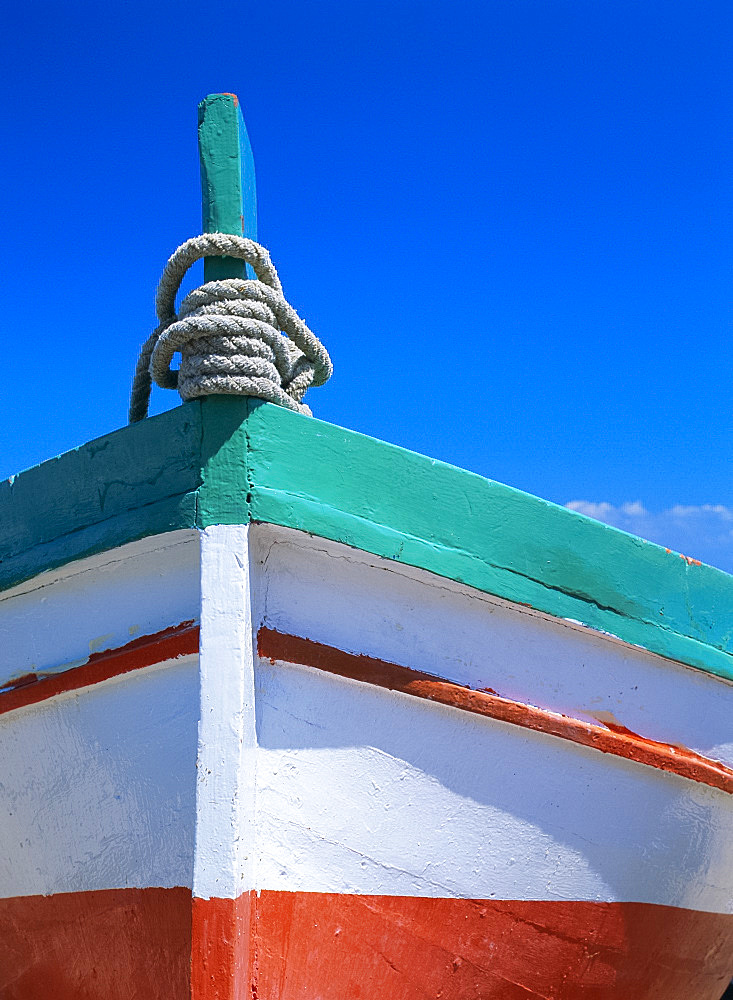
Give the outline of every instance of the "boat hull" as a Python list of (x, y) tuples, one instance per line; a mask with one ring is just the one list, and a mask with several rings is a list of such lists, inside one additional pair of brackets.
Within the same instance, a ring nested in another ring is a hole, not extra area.
[(0, 620), (16, 673), (0, 692), (3, 834), (0, 862), (0, 996), (13, 999), (146, 997), (239, 998), (513, 998), (718, 1000), (730, 976), (733, 950), (733, 748), (725, 739), (732, 705), (730, 684), (568, 622), (292, 529), (233, 525), (151, 539), (67, 567), (7, 593)]
[[(683, 1000), (694, 996), (718, 1000), (726, 986), (733, 938), (731, 920), (712, 914), (639, 904), (447, 899), (310, 893), (254, 892), (235, 900), (192, 901), (189, 889), (119, 890), (6, 900), (1, 902), (3, 997), (12, 1000), (51, 995), (60, 1000), (95, 1000), (102, 997), (122, 998), (247, 997), (247, 993), (290, 1000), (305, 997), (339, 1000), (378, 995), (402, 1000), (430, 996), (508, 1000), (527, 997), (594, 998), (626, 997)], [(192, 929), (198, 942), (192, 966)]]

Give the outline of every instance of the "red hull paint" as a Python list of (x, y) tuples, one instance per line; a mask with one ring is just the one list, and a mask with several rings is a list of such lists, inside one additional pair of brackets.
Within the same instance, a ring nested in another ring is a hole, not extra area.
[(704, 757), (688, 748), (650, 740), (615, 723), (602, 727), (504, 698), (484, 691), (477, 691), (433, 675), (361, 654), (354, 654), (301, 637), (286, 634), (264, 627), (258, 631), (258, 653), (265, 658), (309, 666), (340, 676), (437, 702), (461, 710), (564, 739), (596, 750), (679, 775), (733, 794), (733, 770), (721, 763)]
[(246, 893), (236, 899), (193, 899), (192, 925), (191, 988), (191, 1000), (257, 1000), (250, 989), (251, 971), (250, 927), (254, 894)]
[(191, 941), (191, 889), (122, 889), (0, 899), (0, 997), (5, 1000), (175, 1000), (189, 997)]
[(524, 1000), (534, 997), (562, 1000), (718, 1000), (733, 973), (733, 917), (634, 903), (499, 901), (263, 892), (257, 902), (257, 961), (256, 994), (260, 1000), (373, 1000), (376, 996), (388, 1000)]
[(442, 899), (264, 891), (226, 900), (191, 900), (190, 890), (180, 889), (119, 890), (0, 900), (0, 996), (5, 1000), (130, 1000), (137, 997), (153, 1000), (327, 1000), (528, 1000), (719, 1000), (733, 970), (733, 917), (645, 904)]

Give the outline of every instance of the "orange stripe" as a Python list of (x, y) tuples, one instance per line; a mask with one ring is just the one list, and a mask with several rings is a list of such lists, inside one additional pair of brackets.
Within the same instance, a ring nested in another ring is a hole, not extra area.
[(12, 686), (0, 691), (0, 714), (43, 701), (63, 693), (96, 684), (116, 676), (147, 667), (178, 657), (197, 653), (199, 648), (199, 627), (191, 622), (185, 622), (154, 634), (140, 637), (121, 647), (93, 654), (83, 664), (58, 673), (48, 674), (28, 674), (12, 682)]
[[(651, 740), (616, 725), (612, 730), (463, 686), (436, 676), (363, 655), (352, 654), (305, 638), (285, 634), (263, 627), (258, 631), (258, 651), (262, 657), (310, 666), (335, 674), (437, 702), (452, 707), (568, 740), (575, 743), (672, 773), (733, 794), (733, 770), (688, 748)], [(0, 714), (8, 712), (136, 670), (179, 657), (197, 653), (199, 648), (199, 626), (188, 621), (157, 633), (139, 638), (119, 648), (94, 654), (83, 664), (60, 673), (25, 675), (0, 693)]]
[(153, 1000), (398, 1000), (527, 1000), (552, 997), (567, 1000), (718, 1000), (733, 972), (733, 916), (648, 904), (623, 902), (482, 900), (270, 891), (246, 893), (236, 900), (191, 899), (191, 889), (124, 889), (0, 899), (0, 996), (5, 1000), (130, 1000), (131, 996)]
[(705, 757), (687, 748), (647, 739), (620, 726), (613, 730), (463, 686), (439, 677), (364, 655), (351, 654), (330, 646), (263, 627), (258, 631), (258, 651), (262, 657), (309, 666), (340, 676), (437, 702), (458, 709), (564, 739), (594, 749), (675, 774), (733, 794), (733, 771), (723, 764)]
[(191, 1000), (254, 1000), (249, 988), (253, 972), (254, 956), (251, 947), (251, 925), (253, 893), (244, 893), (236, 899), (211, 898), (205, 899), (193, 897), (192, 905)]
[(191, 923), (191, 889), (179, 888), (116, 889), (0, 899), (0, 997), (4, 1000), (129, 1000), (134, 997), (149, 1000), (186, 1000), (190, 997)]
[(484, 900), (262, 891), (254, 899), (257, 959), (251, 996), (260, 1000), (377, 1000), (551, 1000), (651, 1000), (718, 1000), (733, 973), (733, 916), (639, 903), (617, 902)]

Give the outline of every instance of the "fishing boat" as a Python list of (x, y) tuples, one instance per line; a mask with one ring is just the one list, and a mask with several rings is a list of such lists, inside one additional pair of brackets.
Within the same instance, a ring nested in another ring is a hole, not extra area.
[[(0, 486), (0, 993), (3, 1000), (479, 1000), (720, 1000), (733, 969), (733, 577), (505, 485), (310, 417), (301, 403), (280, 405), (256, 395), (203, 392), (174, 408), (130, 425), (14, 477)], [(256, 238), (253, 161), (237, 99), (222, 93), (202, 102), (199, 125), (205, 232)], [(204, 279), (263, 284), (243, 277), (251, 259), (207, 256)], [(308, 366), (294, 348), (286, 362), (302, 373)]]

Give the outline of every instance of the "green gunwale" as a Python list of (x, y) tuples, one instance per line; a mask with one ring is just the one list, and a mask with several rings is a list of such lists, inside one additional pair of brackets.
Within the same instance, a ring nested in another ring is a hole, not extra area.
[(733, 681), (733, 577), (706, 565), (691, 564), (677, 554), (566, 509), (479, 476), (368, 437), (255, 400), (232, 397), (215, 397), (193, 402), (105, 436), (0, 484), (0, 591), (45, 571), (139, 538), (181, 528), (259, 521), (295, 528), (426, 570), (561, 618), (569, 619), (682, 663)]

